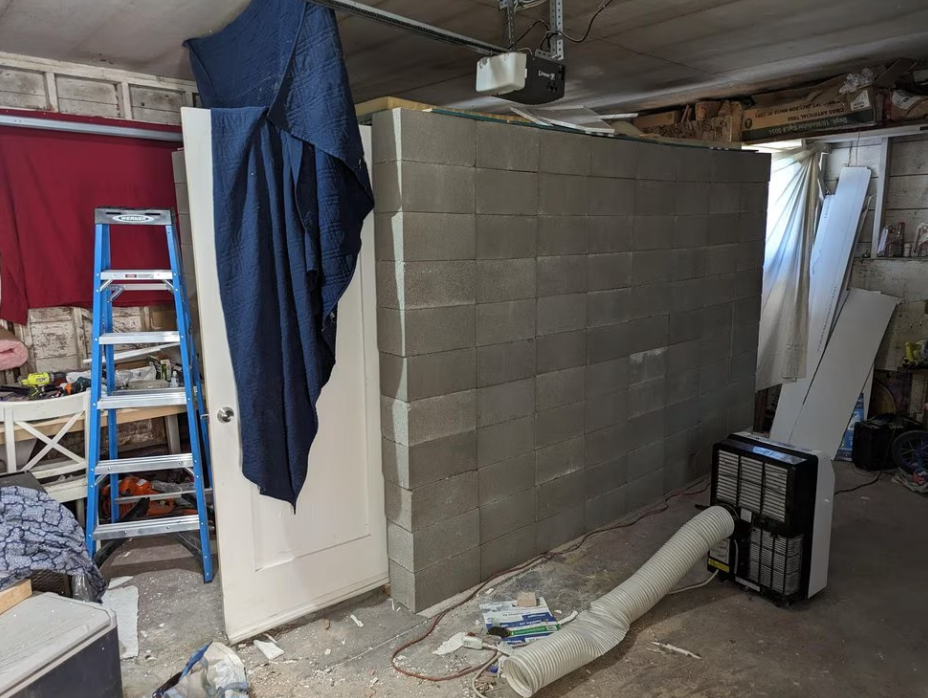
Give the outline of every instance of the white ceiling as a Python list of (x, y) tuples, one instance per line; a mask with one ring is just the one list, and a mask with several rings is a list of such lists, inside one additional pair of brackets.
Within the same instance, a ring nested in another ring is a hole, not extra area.
[[(567, 43), (568, 89), (566, 104), (584, 104), (606, 113), (676, 104), (698, 98), (744, 94), (763, 87), (794, 83), (859, 65), (897, 57), (928, 58), (928, 3), (924, 0), (615, 0), (597, 19), (589, 40), (581, 45)], [(121, 68), (170, 77), (191, 77), (182, 40), (223, 27), (248, 0), (0, 0), (0, 47), (7, 52)], [(500, 100), (475, 98), (473, 84), (477, 54), (414, 36), (362, 19), (342, 16), (339, 24), (356, 102), (388, 94), (438, 104), (464, 104), (491, 109), (505, 106)], [(503, 17), (496, 0), (362, 0), (369, 4), (494, 43), (503, 43)], [(601, 0), (564, 0), (568, 34), (581, 36)], [(544, 6), (517, 15), (517, 33), (529, 27), (533, 18), (547, 16)], [(538, 26), (523, 45), (536, 46), (544, 31)]]

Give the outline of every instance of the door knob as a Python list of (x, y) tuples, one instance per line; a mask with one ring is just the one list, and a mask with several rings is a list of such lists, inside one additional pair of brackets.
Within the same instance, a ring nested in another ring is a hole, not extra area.
[(220, 422), (225, 423), (231, 422), (235, 415), (233, 409), (229, 407), (223, 407), (218, 410), (217, 417)]

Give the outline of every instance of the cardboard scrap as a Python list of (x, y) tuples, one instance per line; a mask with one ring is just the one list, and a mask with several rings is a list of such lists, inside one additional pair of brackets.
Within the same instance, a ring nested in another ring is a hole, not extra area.
[(507, 632), (508, 636), (502, 640), (509, 645), (522, 645), (545, 637), (560, 629), (559, 623), (549, 609), (543, 597), (538, 597), (536, 606), (529, 607), (521, 606), (513, 600), (480, 605), (487, 630), (498, 629), (493, 634), (497, 634), (501, 631)]
[(260, 640), (254, 640), (253, 643), (254, 647), (260, 651), (264, 655), (267, 660), (273, 660), (283, 655), (286, 652), (274, 643)]

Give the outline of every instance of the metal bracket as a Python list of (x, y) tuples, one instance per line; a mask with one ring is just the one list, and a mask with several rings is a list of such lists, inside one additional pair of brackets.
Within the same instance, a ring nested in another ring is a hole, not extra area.
[(540, 50), (536, 51), (536, 55), (553, 60), (560, 61), (564, 60), (564, 39), (562, 33), (564, 28), (563, 5), (563, 0), (548, 0), (549, 4), (549, 18), (550, 32), (556, 32), (550, 39), (550, 51), (544, 51)]

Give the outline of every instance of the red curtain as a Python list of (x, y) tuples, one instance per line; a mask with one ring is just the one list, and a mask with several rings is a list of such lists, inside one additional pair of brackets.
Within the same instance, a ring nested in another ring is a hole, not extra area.
[[(25, 325), (28, 309), (59, 306), (91, 306), (93, 287), (94, 208), (107, 207), (176, 209), (176, 205), (171, 154), (179, 144), (168, 142), (0, 126), (0, 314), (0, 318)], [(167, 269), (169, 265), (163, 227), (113, 226), (111, 235), (113, 268)], [(171, 296), (158, 292), (123, 293), (116, 304), (137, 306), (168, 302)]]

